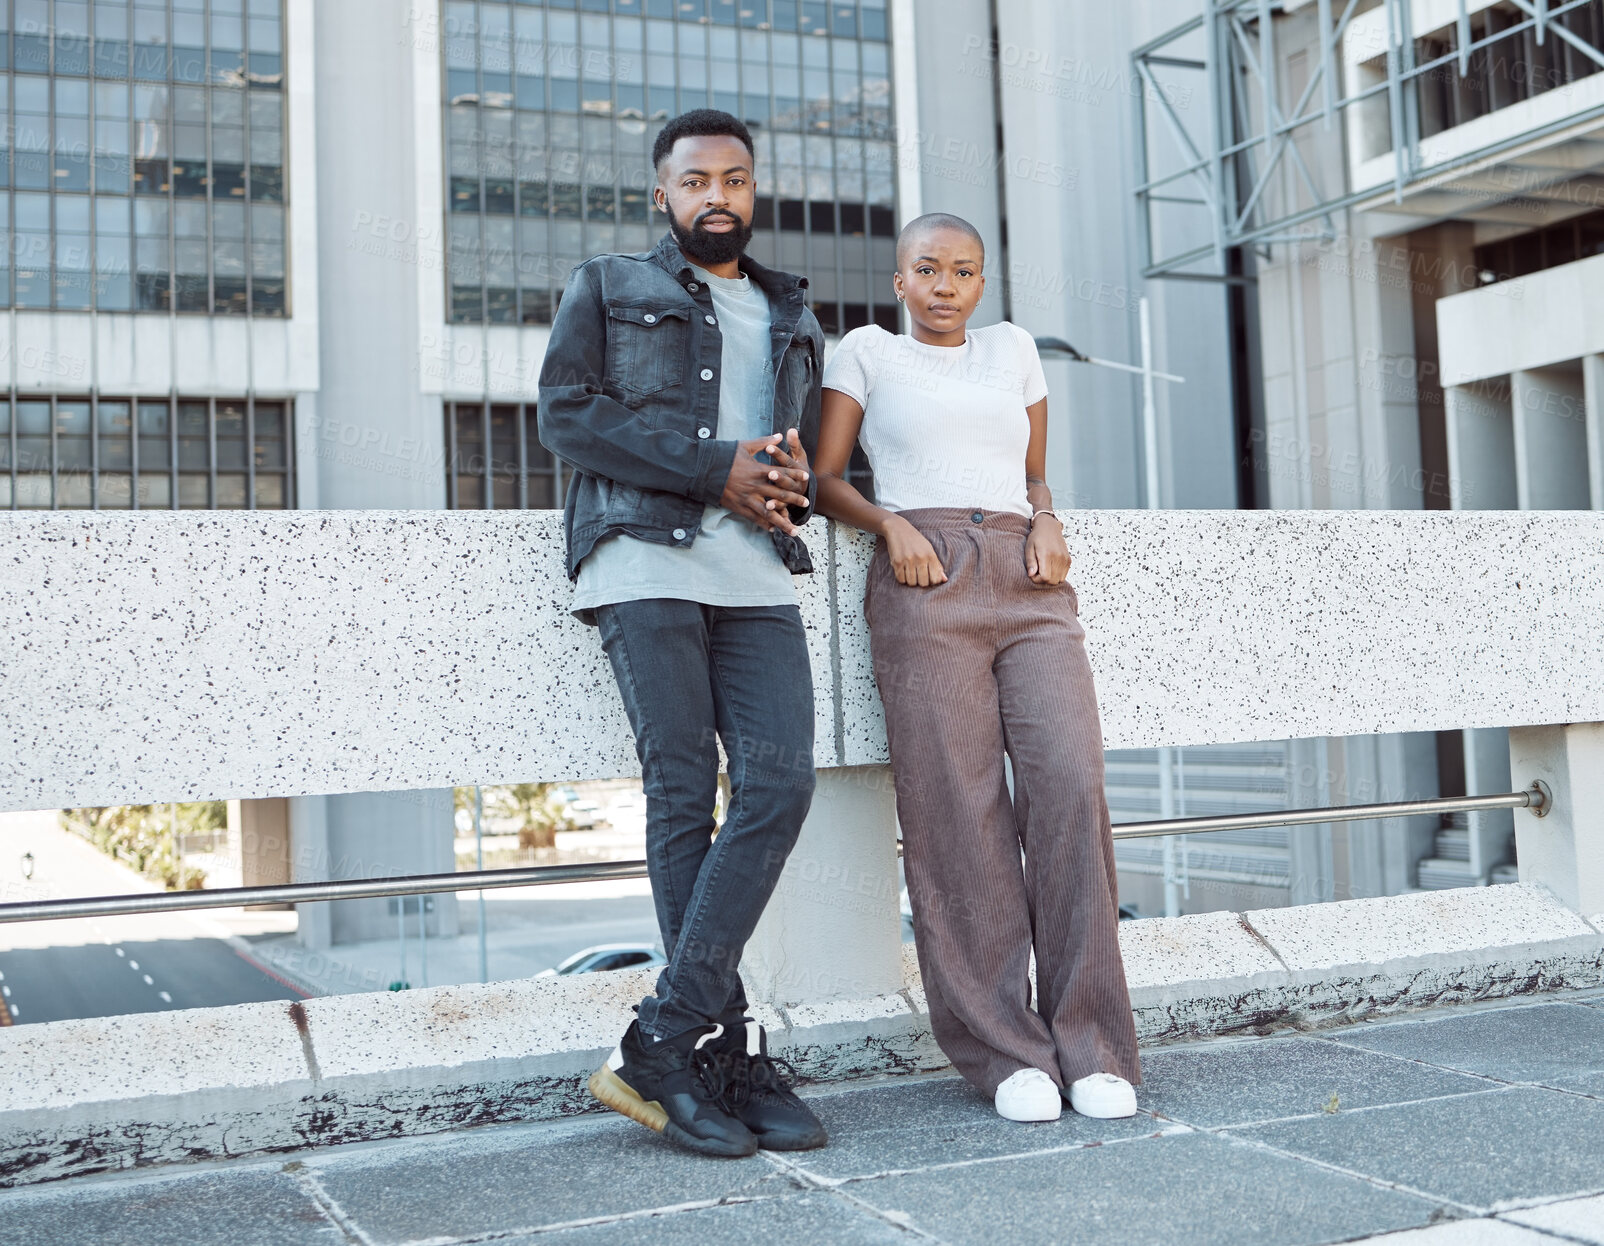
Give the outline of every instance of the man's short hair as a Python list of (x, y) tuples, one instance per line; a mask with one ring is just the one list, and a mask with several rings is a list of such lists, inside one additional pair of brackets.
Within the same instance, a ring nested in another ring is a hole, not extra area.
[(967, 235), (975, 244), (980, 253), (979, 260), (984, 261), (984, 242), (977, 228), (965, 219), (952, 214), (937, 212), (922, 215), (905, 225), (898, 235), (895, 251), (897, 265), (900, 269), (913, 240), (934, 229), (951, 229)]
[(669, 120), (658, 134), (653, 144), (652, 159), (654, 169), (658, 168), (681, 137), (713, 137), (726, 136), (740, 139), (755, 162), (755, 146), (748, 127), (735, 116), (720, 110), (704, 108), (690, 110)]

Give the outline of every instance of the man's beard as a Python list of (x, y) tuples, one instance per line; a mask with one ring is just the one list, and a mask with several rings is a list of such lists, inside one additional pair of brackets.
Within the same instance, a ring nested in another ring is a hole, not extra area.
[[(690, 259), (704, 266), (725, 264), (737, 259), (743, 254), (752, 237), (753, 230), (751, 225), (740, 221), (733, 213), (710, 211), (695, 219), (690, 229), (685, 229), (670, 211), (669, 216), (670, 232), (682, 252)], [(710, 216), (722, 217), (733, 222), (735, 227), (726, 233), (714, 233), (705, 229), (702, 223)]]

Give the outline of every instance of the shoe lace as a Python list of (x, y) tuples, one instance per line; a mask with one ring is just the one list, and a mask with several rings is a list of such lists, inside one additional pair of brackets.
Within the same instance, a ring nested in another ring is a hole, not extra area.
[(728, 1106), (730, 1088), (728, 1084), (726, 1067), (719, 1054), (705, 1048), (699, 1047), (692, 1050), (689, 1059), (690, 1067), (696, 1075), (692, 1082), (693, 1094), (699, 1086), (707, 1102)]
[(769, 1094), (782, 1094), (790, 1090), (790, 1083), (797, 1079), (798, 1075), (793, 1065), (786, 1059), (762, 1054), (752, 1055), (743, 1050), (726, 1052), (722, 1060), (731, 1103), (737, 1106)]

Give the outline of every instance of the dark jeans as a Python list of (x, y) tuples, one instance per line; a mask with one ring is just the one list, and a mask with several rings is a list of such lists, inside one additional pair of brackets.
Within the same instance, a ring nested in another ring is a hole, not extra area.
[[(662, 938), (669, 961), (638, 1013), (643, 1030), (661, 1039), (714, 1020), (730, 1024), (746, 1014), (747, 998), (738, 974), (738, 962), (794, 845), (813, 793), (814, 705), (804, 629), (797, 606), (719, 607), (672, 599), (647, 599), (597, 608), (599, 630), (636, 737), (647, 804), (647, 859)], [(718, 755), (715, 740), (723, 740), (732, 791), (724, 824), (714, 837)]]

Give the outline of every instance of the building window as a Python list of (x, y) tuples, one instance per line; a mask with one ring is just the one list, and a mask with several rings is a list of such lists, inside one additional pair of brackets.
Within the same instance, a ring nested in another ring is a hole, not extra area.
[(445, 403), (448, 507), (455, 509), (560, 509), (568, 473), (558, 459), (539, 442), (534, 403), (454, 403)]
[(0, 0), (0, 104), (11, 143), (0, 151), (0, 226), (10, 244), (0, 252), (0, 304), (37, 309), (178, 312), (281, 317), (287, 314), (282, 0)]
[(164, 398), (39, 396), (15, 393), (0, 399), (0, 509), (286, 509), (294, 506), (291, 402), (248, 398)]
[(696, 107), (717, 107), (743, 118), (754, 133), (760, 193), (751, 252), (760, 262), (807, 271), (815, 312), (831, 334), (872, 322), (893, 326), (895, 163), (886, 0), (822, 3), (788, 0), (445, 0), (442, 8), (448, 305), (453, 321), (548, 324), (569, 271), (594, 253), (647, 250), (665, 230), (662, 216), (650, 210), (652, 140), (668, 116)]
[[(1415, 64), (1429, 67), (1415, 82), (1420, 137), (1425, 138), (1599, 72), (1601, 64), (1581, 46), (1554, 34), (1540, 40), (1530, 14), (1514, 3), (1495, 3), (1466, 18), (1470, 39), (1465, 75), (1459, 73), (1459, 27), (1452, 24), (1415, 39)], [(1547, 19), (1593, 50), (1604, 49), (1604, 0), (1587, 0)]]
[(1479, 284), (1490, 284), (1604, 253), (1604, 210), (1596, 210), (1547, 227), (1476, 246), (1473, 253)]

